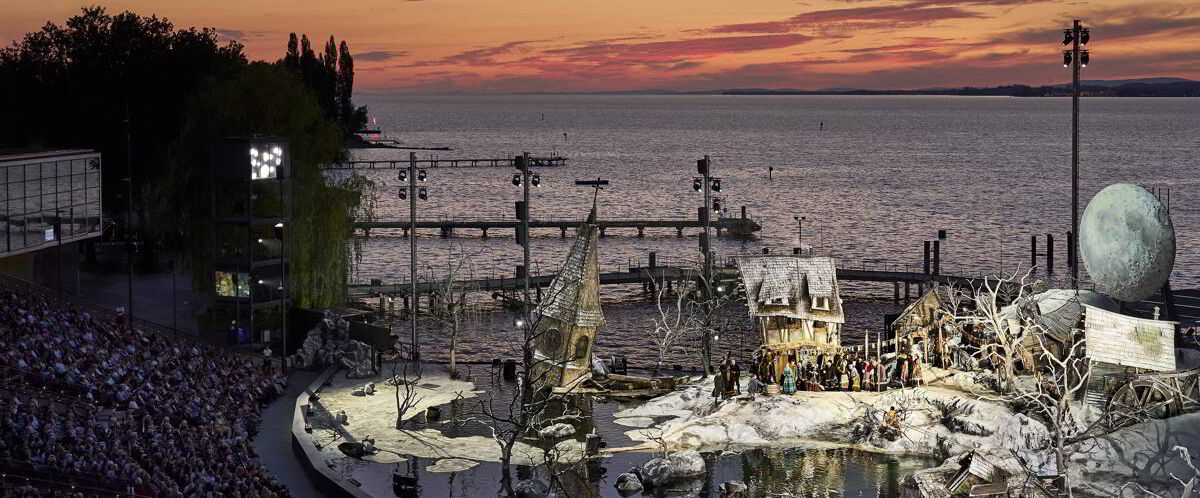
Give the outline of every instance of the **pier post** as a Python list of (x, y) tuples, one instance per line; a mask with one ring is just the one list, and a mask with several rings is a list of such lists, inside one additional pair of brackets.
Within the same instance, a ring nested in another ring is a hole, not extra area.
[(924, 243), (923, 268), (923, 273), (929, 274), (931, 269), (931, 243), (927, 239)]
[(599, 227), (600, 238), (601, 237), (606, 237), (605, 228), (606, 227)]
[(403, 235), (404, 237), (408, 237), (410, 235), (408, 227), (403, 227)]
[(1037, 236), (1032, 234), (1031, 239), (1030, 253), (1031, 261), (1030, 259), (1031, 268), (1036, 268), (1037, 264)]
[(560, 238), (566, 238), (567, 228), (568, 227), (561, 227), (560, 230)]
[(1073, 268), (1077, 265), (1076, 257), (1076, 246), (1074, 238), (1074, 233), (1071, 231), (1067, 231), (1067, 245), (1068, 249), (1067, 258), (1068, 267)]
[(658, 265), (656, 265), (657, 260), (655, 251), (651, 251), (649, 254), (648, 259), (648, 264), (650, 268), (654, 268)]
[(482, 228), (482, 233), (481, 238), (485, 238), (484, 239), (488, 238), (488, 229), (486, 228)]
[(940, 240), (933, 240), (933, 269), (932, 273), (936, 275), (940, 274)]
[(897, 305), (900, 301), (900, 285), (899, 281), (894, 281), (894, 293), (893, 300)]
[(910, 289), (910, 282), (906, 280), (904, 283), (904, 299), (905, 303), (909, 302), (911, 298)]
[(746, 220), (747, 216), (747, 209), (745, 205), (741, 205), (741, 218)]
[(1053, 272), (1054, 262), (1054, 239), (1052, 234), (1046, 234), (1046, 250), (1045, 257), (1047, 272)]
[(682, 238), (683, 236), (683, 227), (681, 226), (677, 227), (676, 228), (677, 232), (677, 236), (678, 238)]
[(441, 238), (450, 238), (453, 234), (453, 228), (449, 226), (442, 226), (440, 230), (440, 234)]
[(644, 238), (644, 227), (637, 227), (637, 237), (640, 238)]
[(918, 282), (918, 287), (917, 291), (919, 296), (923, 296), (924, 294), (924, 282), (922, 281), (923, 282)]

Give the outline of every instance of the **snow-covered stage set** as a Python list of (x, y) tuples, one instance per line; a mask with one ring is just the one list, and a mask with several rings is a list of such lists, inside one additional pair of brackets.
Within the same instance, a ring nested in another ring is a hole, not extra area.
[[(932, 463), (907, 470), (893, 485), (872, 487), (874, 494), (919, 497), (982, 496), (1183, 496), (1199, 479), (1189, 458), (1200, 446), (1200, 350), (1181, 347), (1177, 322), (1126, 311), (1167, 286), (1175, 252), (1174, 231), (1164, 206), (1142, 188), (1118, 183), (1098, 193), (1085, 211), (1080, 236), (1081, 252), (1095, 289), (1052, 288), (1027, 271), (964, 282), (940, 282), (908, 306), (887, 330), (877, 332), (848, 331), (833, 258), (801, 255), (748, 255), (735, 258), (739, 286), (730, 294), (752, 316), (760, 341), (749, 362), (712, 358), (710, 375), (676, 376), (617, 374), (592, 351), (605, 322), (599, 294), (598, 229), (585, 220), (559, 273), (513, 339), (521, 356), (512, 372), (497, 363), (450, 374), (445, 366), (408, 361), (402, 350), (384, 352), (382, 361), (353, 345), (339, 346), (334, 365), (298, 402), (293, 432), (301, 453), (321, 477), (351, 496), (488, 495), (498, 489), (517, 496), (769, 496), (838, 496), (848, 481), (818, 482), (796, 477), (781, 489), (743, 468), (730, 479), (722, 459), (744, 452), (801, 447), (893, 455), (918, 455)], [(713, 297), (703, 283), (677, 281), (669, 300), (688, 306), (679, 313), (703, 313)], [(314, 342), (303, 361), (317, 366), (322, 349)], [(691, 334), (711, 333), (699, 319)]]

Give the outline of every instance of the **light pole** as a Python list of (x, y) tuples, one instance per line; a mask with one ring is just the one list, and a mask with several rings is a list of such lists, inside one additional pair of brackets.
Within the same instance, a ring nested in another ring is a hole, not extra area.
[(530, 323), (529, 308), (531, 284), (530, 270), (531, 258), (529, 240), (530, 218), (530, 211), (529, 207), (531, 197), (530, 186), (540, 186), (540, 176), (533, 174), (530, 169), (530, 157), (527, 151), (521, 155), (514, 158), (514, 167), (521, 172), (513, 176), (513, 185), (523, 187), (522, 200), (516, 204), (516, 216), (521, 222), (516, 239), (518, 244), (522, 245), (523, 257), (523, 289), (522, 318), (527, 327)]
[(427, 199), (427, 188), (417, 186), (418, 181), (424, 182), (427, 176), (425, 170), (416, 170), (416, 152), (410, 152), (409, 163), (409, 169), (399, 171), (401, 181), (408, 180), (408, 187), (399, 191), (400, 200), (408, 199), (410, 210), (410, 228), (409, 232), (410, 246), (410, 303), (411, 361), (420, 361), (417, 327), (417, 316), (419, 308), (419, 300), (417, 292), (417, 264), (416, 229), (417, 219), (416, 212), (417, 198)]
[(712, 374), (712, 347), (711, 318), (714, 295), (712, 286), (713, 272), (713, 257), (710, 240), (711, 211), (719, 211), (719, 200), (715, 200), (712, 196), (712, 192), (721, 192), (720, 178), (711, 176), (711, 159), (709, 155), (705, 155), (703, 159), (697, 160), (697, 172), (700, 176), (693, 178), (693, 189), (704, 194), (704, 204), (700, 211), (700, 218), (703, 228), (700, 244), (704, 260), (702, 269), (706, 313), (703, 326), (701, 358), (706, 375)]
[(806, 219), (806, 216), (795, 216), (794, 218), (798, 225), (798, 246), (800, 251), (802, 255), (804, 254), (802, 232), (803, 227), (803, 223)]
[(1081, 20), (1074, 20), (1071, 28), (1064, 29), (1064, 38), (1062, 44), (1071, 46), (1070, 50), (1064, 50), (1064, 67), (1072, 67), (1072, 137), (1071, 178), (1072, 186), (1071, 241), (1070, 254), (1072, 287), (1078, 291), (1079, 201), (1079, 179), (1078, 164), (1079, 146), (1078, 142), (1079, 136), (1078, 130), (1080, 85), (1080, 69), (1087, 66), (1090, 60), (1089, 51), (1080, 49), (1091, 39), (1089, 29), (1082, 27)]

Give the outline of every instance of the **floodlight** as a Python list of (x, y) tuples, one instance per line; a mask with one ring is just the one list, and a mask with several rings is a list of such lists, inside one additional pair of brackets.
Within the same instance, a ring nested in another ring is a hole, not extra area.
[(531, 178), (531, 185), (534, 187), (539, 187), (540, 185), (540, 176), (535, 174)]
[(1090, 61), (1090, 57), (1089, 52), (1085, 50), (1086, 51), (1081, 51), (1080, 55), (1080, 59), (1081, 67), (1086, 67)]
[(1081, 32), (1080, 37), (1080, 45), (1086, 45), (1090, 40), (1090, 31), (1088, 28), (1084, 28)]
[(407, 189), (405, 188), (401, 188), (398, 192), (398, 199), (403, 200), (407, 199)]
[(521, 175), (517, 174), (514, 174), (512, 180), (512, 184), (515, 186), (520, 186), (521, 184), (522, 178), (521, 180)]
[(422, 200), (427, 200), (428, 196), (427, 195), (427, 191), (425, 187), (421, 187), (418, 191), (418, 197)]
[(697, 179), (694, 179), (693, 185), (693, 189), (698, 192), (702, 189), (701, 181), (698, 177)]
[(1072, 29), (1064, 29), (1064, 39), (1062, 43), (1063, 46), (1070, 45), (1074, 40), (1074, 34)]
[(1063, 63), (1064, 67), (1068, 67), (1071, 65), (1072, 61), (1072, 55), (1070, 51), (1064, 51), (1063, 54)]
[(427, 177), (427, 172), (423, 169), (418, 171), (418, 173), (417, 180), (422, 182), (426, 181)]
[(720, 192), (721, 190), (721, 184), (719, 179), (713, 179), (711, 185), (712, 190), (715, 192)]

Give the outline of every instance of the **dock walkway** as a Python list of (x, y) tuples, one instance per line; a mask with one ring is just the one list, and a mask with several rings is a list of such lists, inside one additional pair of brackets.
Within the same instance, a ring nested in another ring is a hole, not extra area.
[[(444, 217), (440, 218), (417, 218), (416, 229), (439, 229), (442, 238), (452, 237), (456, 229), (475, 229), (482, 231), (482, 237), (487, 238), (489, 230), (500, 229), (517, 229), (523, 222), (512, 218), (471, 218)], [(612, 219), (596, 221), (602, 237), (607, 235), (606, 230), (612, 228), (636, 228), (638, 237), (644, 237), (645, 228), (675, 228), (677, 237), (682, 237), (684, 228), (702, 228), (704, 224), (698, 219)], [(749, 218), (720, 218), (711, 222), (710, 226), (718, 231), (718, 236), (724, 231), (738, 235), (748, 235), (761, 229), (760, 225)], [(569, 229), (579, 227), (585, 221), (578, 218), (550, 218), (530, 221), (530, 228), (559, 228), (561, 237), (565, 238)], [(402, 229), (407, 236), (412, 223), (408, 220), (386, 220), (382, 221), (357, 221), (353, 224), (355, 229)]]
[[(406, 169), (410, 167), (410, 163), (415, 163), (416, 167), (421, 169), (440, 168), (514, 167), (514, 157), (504, 158), (434, 158), (418, 159), (411, 161), (407, 158), (372, 160), (355, 160), (327, 165), (322, 169), (333, 170), (393, 169)], [(562, 167), (567, 165), (567, 158), (559, 156), (549, 157), (530, 157), (530, 167)]]

